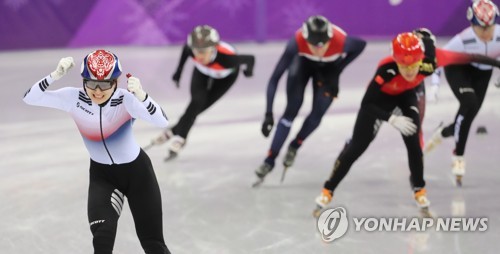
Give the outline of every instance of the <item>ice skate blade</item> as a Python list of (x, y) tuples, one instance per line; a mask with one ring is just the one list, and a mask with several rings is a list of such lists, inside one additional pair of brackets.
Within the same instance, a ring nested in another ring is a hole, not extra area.
[(323, 210), (323, 207), (322, 207), (318, 205), (316, 205), (316, 207), (313, 211), (312, 216), (313, 214), (313, 217), (317, 219), (321, 214)]
[(146, 151), (153, 147), (154, 145), (155, 144), (151, 143), (147, 145), (142, 148), (145, 152)]
[(264, 181), (264, 179), (260, 179), (260, 177), (256, 182), (252, 184), (252, 188), (257, 188), (261, 186)]
[(429, 208), (430, 207), (421, 207), (419, 210), (421, 217), (426, 218), (434, 218), (434, 217)]
[(451, 183), (457, 187), (462, 187), (463, 183), (462, 180), (463, 176), (457, 175), (451, 175), (449, 179), (450, 179)]
[(166, 155), (168, 156), (164, 158), (164, 162), (167, 162), (172, 160), (176, 158), (177, 158), (178, 154), (174, 152), (170, 151), (169, 155)]
[(457, 174), (455, 183), (457, 187), (462, 187), (462, 176), (458, 175)]
[(284, 167), (281, 178), (280, 183), (283, 183), (285, 178), (286, 173), (289, 167), (288, 166), (284, 166)]

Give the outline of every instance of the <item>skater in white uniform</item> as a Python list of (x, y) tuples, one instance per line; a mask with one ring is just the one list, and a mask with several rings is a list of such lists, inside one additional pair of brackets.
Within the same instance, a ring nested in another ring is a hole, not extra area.
[[(425, 152), (429, 152), (442, 142), (443, 138), (453, 137), (455, 144), (452, 156), (452, 174), (455, 176), (457, 185), (461, 186), (466, 167), (465, 158), (465, 150), (468, 137), (472, 123), (480, 109), (485, 97), (492, 73), (493, 66), (477, 63), (469, 63), (471, 64), (453, 65), (444, 67), (444, 73), (450, 87), (460, 104), (459, 108), (452, 123), (445, 126), (440, 126), (432, 136), (430, 140), (426, 143)], [(460, 52), (479, 54), (495, 58), (500, 57), (500, 25), (495, 24), (499, 14), (497, 6), (491, 0), (480, 0), (475, 2), (467, 9), (467, 18), (472, 25), (453, 37), (445, 46), (444, 49)], [(438, 79), (438, 73), (434, 73), (434, 79)], [(429, 91), (436, 91), (436, 89), (432, 89)], [(430, 97), (436, 97), (434, 94)]]
[(54, 72), (35, 83), (25, 95), (23, 99), (27, 104), (53, 108), (68, 112), (76, 123), (90, 156), (90, 177), (88, 195), (88, 221), (93, 237), (94, 254), (112, 254), (118, 221), (126, 200), (128, 200), (138, 237), (146, 254), (165, 254), (170, 253), (163, 239), (162, 204), (159, 186), (149, 157), (134, 140), (132, 126), (136, 119), (145, 120), (159, 127), (167, 127), (168, 121), (159, 105), (143, 90), (139, 79), (135, 77), (128, 77), (127, 90), (118, 87), (118, 80), (122, 73), (120, 62), (115, 54), (105, 50), (97, 50), (84, 57), (80, 73), (83, 79), (83, 87), (65, 87), (55, 90), (47, 90), (53, 83), (62, 78), (74, 65), (73, 57), (62, 58)]

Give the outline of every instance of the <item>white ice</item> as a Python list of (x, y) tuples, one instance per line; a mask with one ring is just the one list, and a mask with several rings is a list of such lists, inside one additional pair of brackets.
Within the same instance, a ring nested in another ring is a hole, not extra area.
[[(189, 136), (186, 147), (175, 161), (163, 163), (166, 147), (155, 147), (148, 151), (153, 162), (162, 192), (165, 240), (172, 253), (212, 253), (216, 254), (263, 253), (498, 253), (500, 236), (499, 203), (500, 183), (500, 90), (491, 84), (482, 109), (473, 124), (466, 150), (467, 170), (462, 188), (455, 187), (451, 175), (452, 140), (447, 140), (425, 159), (425, 175), (432, 213), (442, 217), (488, 217), (487, 232), (354, 232), (352, 226), (345, 236), (329, 244), (322, 242), (313, 217), (314, 199), (320, 192), (345, 141), (351, 134), (357, 111), (366, 86), (373, 74), (379, 59), (389, 53), (388, 41), (370, 41), (365, 51), (342, 73), (339, 98), (334, 102), (321, 124), (299, 151), (296, 163), (289, 171), (284, 183), (280, 184), (282, 155), (278, 158), (275, 170), (258, 190), (250, 187), (255, 178), (254, 171), (263, 161), (271, 141), (260, 134), (260, 126), (265, 110), (265, 93), (267, 81), (284, 47), (282, 42), (266, 44), (236, 44), (240, 52), (255, 54), (257, 60), (254, 78), (248, 79), (240, 76), (233, 88), (218, 102), (199, 117)], [(84, 56), (93, 48), (0, 52), (1, 118), (0, 126), (0, 254), (73, 253), (92, 253), (91, 237), (86, 212), (89, 158), (76, 127), (65, 112), (25, 105), (21, 100), (25, 91), (35, 82), (52, 71), (61, 57), (74, 56), (78, 65), (68, 75), (48, 88), (55, 89), (66, 85), (80, 86), (79, 66)], [(405, 148), (398, 131), (385, 123), (377, 138), (355, 164), (336, 192), (332, 206), (345, 206), (350, 217), (419, 217), (418, 211), (414, 203), (408, 181), (409, 172)], [(162, 105), (172, 124), (176, 123), (189, 101), (189, 85), (192, 63), (185, 66), (180, 89), (176, 89), (170, 79), (180, 55), (180, 47), (118, 48), (109, 48), (120, 57), (124, 70), (140, 78), (145, 90)], [(428, 103), (423, 129), (426, 140), (441, 121), (449, 123), (454, 117), (459, 105), (443, 78), (438, 103)], [(120, 218), (114, 253), (143, 253), (136, 236), (132, 218), (127, 206)], [(138, 143), (145, 145), (161, 130), (142, 121), (136, 121), (135, 132)], [(310, 110), (312, 92), (309, 87), (301, 112), (294, 123), (289, 138), (293, 138)], [(281, 80), (274, 107), (275, 121), (281, 116), (285, 105), (285, 75)], [(488, 135), (476, 135), (475, 130), (480, 124), (487, 127)], [(499, 76), (496, 70), (491, 83)]]

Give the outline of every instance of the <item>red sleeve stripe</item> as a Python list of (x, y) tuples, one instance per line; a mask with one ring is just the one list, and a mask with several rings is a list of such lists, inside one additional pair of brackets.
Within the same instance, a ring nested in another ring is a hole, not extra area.
[(224, 42), (220, 42), (217, 46), (217, 47), (218, 52), (228, 55), (235, 55), (236, 53), (236, 52), (235, 48), (228, 44)]

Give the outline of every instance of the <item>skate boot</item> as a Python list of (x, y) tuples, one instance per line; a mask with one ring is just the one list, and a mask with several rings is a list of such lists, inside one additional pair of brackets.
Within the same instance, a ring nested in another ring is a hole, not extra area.
[(419, 208), (426, 208), (430, 206), (430, 202), (427, 198), (426, 194), (426, 190), (425, 187), (414, 193), (414, 197), (417, 205)]
[(172, 131), (173, 130), (168, 129), (164, 131), (159, 135), (151, 140), (150, 144), (144, 147), (144, 150), (147, 150), (154, 146), (163, 144), (173, 137), (174, 135)]
[(329, 190), (324, 188), (322, 191), (322, 192), (315, 200), (316, 204), (316, 208), (313, 211), (313, 216), (316, 218), (318, 218), (321, 213), (322, 209), (326, 207), (331, 201), (333, 196), (333, 192)]
[(251, 186), (253, 187), (259, 187), (264, 181), (265, 177), (273, 168), (271, 165), (265, 162), (260, 166), (260, 167), (255, 170), (255, 174), (256, 174), (258, 178), (256, 182)]
[(283, 182), (287, 171), (289, 167), (290, 167), (293, 165), (297, 152), (297, 148), (290, 146), (289, 147), (287, 152), (285, 155), (283, 162), (284, 167), (281, 179), (281, 183)]
[(432, 218), (432, 216), (429, 210), (430, 202), (427, 197), (426, 194), (426, 190), (427, 189), (423, 188), (415, 192), (414, 193), (414, 198), (417, 205), (420, 209), (420, 212), (423, 217)]
[(444, 124), (442, 122), (433, 134), (430, 140), (427, 141), (424, 148), (424, 154), (426, 154), (434, 149), (440, 144), (441, 144), (443, 138), (442, 133), (442, 132), (444, 128), (442, 125)]
[(452, 158), (452, 174), (455, 176), (456, 184), (459, 187), (463, 186), (462, 185), (462, 178), (465, 173), (465, 166), (466, 166), (464, 157), (462, 156), (458, 156), (454, 155)]
[(283, 165), (286, 167), (290, 167), (293, 166), (294, 161), (297, 153), (297, 148), (291, 146), (290, 145), (283, 161)]
[(176, 135), (171, 138), (172, 140), (168, 148), (168, 152), (167, 156), (164, 160), (164, 161), (168, 161), (173, 159), (177, 157), (178, 155), (178, 154), (184, 146), (185, 144), (185, 139), (177, 135)]

